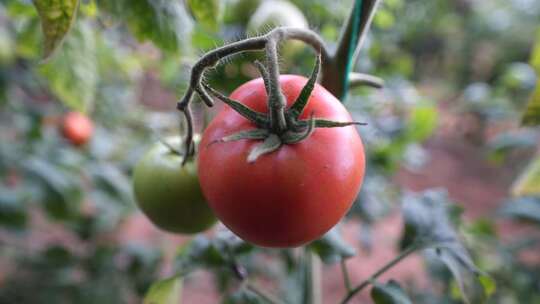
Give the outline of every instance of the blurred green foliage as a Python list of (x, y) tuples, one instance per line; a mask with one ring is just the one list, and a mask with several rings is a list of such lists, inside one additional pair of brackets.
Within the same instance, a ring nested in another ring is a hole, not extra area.
[[(0, 260), (7, 260), (16, 268), (0, 281), (0, 303), (123, 303), (140, 300), (160, 275), (161, 249), (130, 242), (126, 244), (109, 239), (134, 212), (130, 175), (135, 162), (147, 146), (157, 139), (156, 134), (179, 133), (173, 100), (147, 86), (151, 79), (178, 98), (188, 83), (189, 66), (196, 61), (201, 52), (245, 36), (250, 17), (261, 2), (257, 0), (189, 1), (189, 9), (180, 1), (120, 1), (90, 0), (80, 1), (76, 20), (66, 37), (60, 37), (67, 27), (42, 34), (38, 12), (30, 0), (0, 0)], [(356, 67), (358, 71), (374, 74), (387, 80), (383, 91), (362, 88), (351, 91), (345, 103), (355, 119), (369, 124), (359, 129), (367, 149), (368, 170), (361, 193), (348, 217), (363, 221), (358, 236), (363, 249), (372, 246), (371, 225), (382, 218), (404, 200), (404, 206), (418, 206), (405, 229), (405, 238), (414, 239), (414, 230), (422, 227), (421, 214), (430, 219), (432, 209), (421, 206), (428, 196), (433, 205), (450, 204), (446, 195), (430, 192), (408, 196), (392, 178), (400, 167), (415, 171), (429, 159), (421, 143), (435, 135), (441, 122), (440, 103), (448, 103), (450, 110), (464, 115), (473, 113), (482, 125), (519, 121), (530, 98), (524, 121), (538, 124), (540, 49), (539, 28), (540, 2), (532, 0), (449, 1), (385, 0), (381, 5)], [(500, 243), (492, 218), (458, 224), (446, 219), (447, 213), (439, 210), (437, 216), (445, 219), (422, 228), (426, 232), (455, 234), (453, 226), (465, 234), (465, 244), (472, 249), (470, 258), (461, 245), (424, 253), (431, 276), (443, 283), (440, 290), (428, 291), (403, 288), (393, 282), (375, 285), (373, 296), (375, 303), (406, 303), (404, 289), (415, 303), (459, 303), (461, 297), (454, 291), (468, 282), (456, 282), (446, 267), (441, 267), (441, 251), (451, 271), (476, 273), (472, 260), (495, 279), (497, 288), (484, 275), (477, 278), (494, 303), (538, 303), (539, 267), (525, 264), (518, 255), (538, 242), (534, 239), (515, 240), (515, 244)], [(290, 251), (254, 248), (224, 231), (213, 237), (198, 235), (181, 248), (176, 258), (176, 270), (181, 274), (200, 269), (211, 270), (225, 303), (259, 303), (257, 297), (246, 288), (235, 289), (235, 283), (244, 271), (283, 282), (282, 295), (293, 302), (299, 300), (306, 262)], [(330, 45), (334, 45), (353, 1), (291, 0), (305, 15), (311, 28), (317, 29)], [(257, 75), (251, 62), (262, 54), (247, 54), (217, 67), (207, 75), (210, 83), (226, 93)], [(88, 145), (79, 148), (69, 145), (59, 132), (59, 119), (69, 108), (86, 112), (96, 123), (96, 134)], [(485, 140), (485, 147), (494, 159), (503, 161), (517, 151), (530, 151), (538, 141), (538, 130), (516, 134), (514, 129)], [(346, 244), (337, 228), (308, 247), (328, 264), (354, 257), (356, 244)], [(501, 215), (539, 223), (538, 193), (527, 192), (527, 197), (510, 200), (501, 210)], [(315, 58), (307, 47), (294, 52), (282, 52), (282, 72), (308, 74)], [(179, 280), (160, 281), (150, 291), (149, 298), (179, 297)], [(33, 247), (37, 230), (53, 233), (61, 229), (76, 246), (55, 240)], [(260, 256), (274, 261), (275, 268), (260, 264)], [(43, 64), (42, 55), (53, 55)]]

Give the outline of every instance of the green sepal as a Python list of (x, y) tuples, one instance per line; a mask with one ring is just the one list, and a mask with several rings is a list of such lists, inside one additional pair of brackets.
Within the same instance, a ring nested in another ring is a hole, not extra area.
[[(315, 128), (329, 128), (344, 127), (354, 125), (367, 125), (367, 123), (359, 122), (340, 122), (328, 120), (320, 119), (315, 119)], [(307, 126), (310, 122), (309, 120), (301, 120), (297, 122), (297, 126), (299, 127), (303, 127)]]
[(250, 130), (247, 130), (238, 132), (228, 136), (223, 137), (220, 141), (223, 142), (227, 142), (236, 141), (244, 139), (256, 140), (259, 139), (264, 139), (270, 135), (269, 131), (265, 129), (254, 129)]
[(307, 128), (302, 132), (286, 132), (282, 137), (283, 143), (288, 144), (294, 144), (299, 142), (305, 139), (311, 135), (314, 132), (316, 124), (316, 120), (313, 118), (313, 114), (312, 114), (309, 121), (308, 120)]
[(300, 93), (298, 97), (293, 104), (287, 111), (292, 120), (296, 120), (300, 115), (304, 109), (307, 104), (312, 92), (314, 88), (319, 74), (321, 62), (321, 56), (319, 53), (316, 58), (316, 62), (314, 68), (310, 77)]
[(261, 155), (273, 152), (280, 148), (282, 144), (281, 140), (278, 136), (274, 134), (270, 134), (263, 142), (253, 148), (250, 152), (247, 158), (247, 162), (250, 163), (255, 162)]
[(261, 113), (253, 110), (239, 102), (231, 99), (228, 97), (215, 90), (206, 84), (203, 84), (204, 88), (217, 98), (219, 99), (232, 108), (238, 113), (253, 123), (262, 128), (265, 128), (269, 122), (266, 114)]

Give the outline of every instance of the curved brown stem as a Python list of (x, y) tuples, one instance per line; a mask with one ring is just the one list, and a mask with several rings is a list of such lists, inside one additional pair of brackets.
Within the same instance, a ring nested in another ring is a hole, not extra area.
[[(186, 151), (192, 151), (193, 130), (190, 106), (194, 93), (198, 94), (207, 106), (213, 106), (212, 99), (202, 84), (201, 80), (205, 70), (218, 64), (220, 60), (242, 52), (255, 51), (266, 49), (268, 55), (267, 59), (268, 67), (268, 78), (273, 85), (277, 90), (273, 90), (274, 99), (271, 107), (271, 123), (276, 132), (280, 133), (284, 131), (286, 127), (286, 122), (283, 114), (285, 105), (285, 101), (279, 88), (279, 72), (277, 54), (277, 44), (281, 41), (290, 39), (293, 40), (300, 40), (313, 47), (316, 51), (321, 53), (322, 60), (327, 62), (330, 55), (323, 41), (316, 33), (306, 29), (286, 27), (279, 27), (262, 36), (250, 38), (229, 44), (210, 51), (201, 57), (192, 68), (189, 87), (183, 96), (177, 104), (177, 109), (183, 113), (187, 124), (185, 142)], [(185, 153), (184, 163), (192, 153)]]

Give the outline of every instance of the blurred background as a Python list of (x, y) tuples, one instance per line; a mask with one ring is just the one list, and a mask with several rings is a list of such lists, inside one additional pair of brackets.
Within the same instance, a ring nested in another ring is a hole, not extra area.
[[(0, 0), (0, 303), (138, 303), (152, 282), (173, 273), (176, 251), (192, 237), (174, 235), (159, 231), (135, 208), (131, 186), (131, 171), (142, 153), (162, 136), (179, 134), (180, 117), (174, 104), (185, 90), (191, 66), (201, 54), (217, 46), (270, 29), (272, 24), (308, 27), (319, 32), (331, 47), (338, 40), (340, 29), (352, 6), (352, 1), (295, 0), (236, 0), (218, 1), (219, 14), (210, 19), (181, 1), (83, 0), (76, 21), (61, 48), (48, 60), (42, 61), (43, 40), (38, 13), (30, 0)], [(519, 126), (528, 101), (540, 96), (534, 92), (540, 70), (540, 2), (536, 0), (407, 0), (384, 0), (377, 12), (355, 70), (385, 78), (384, 89), (362, 88), (351, 90), (345, 104), (356, 120), (369, 123), (359, 129), (368, 153), (368, 170), (362, 191), (341, 229), (345, 239), (358, 253), (348, 261), (352, 282), (363, 280), (397, 253), (402, 227), (400, 201), (408, 192), (436, 191), (438, 199), (457, 203), (456, 212), (463, 214), (460, 231), (477, 265), (498, 283), (489, 303), (540, 303), (540, 180), (538, 173), (540, 130)], [(399, 279), (415, 303), (462, 303), (447, 270), (417, 254), (382, 277)], [(196, 271), (184, 279), (182, 303), (246, 303), (232, 295), (231, 276), (217, 267)], [(263, 284), (294, 303), (295, 289), (286, 270), (282, 251), (255, 249), (244, 259), (248, 268)], [(220, 91), (230, 93), (236, 86), (259, 75), (251, 62), (261, 54), (241, 55), (209, 72), (208, 79)], [(308, 75), (315, 59), (311, 50), (298, 43), (286, 43), (281, 50), (281, 72)], [(85, 112), (95, 129), (89, 142), (80, 146), (66, 139), (62, 131), (68, 111)], [(323, 268), (323, 303), (336, 303), (345, 293), (338, 264), (327, 263)], [(199, 129), (215, 110), (203, 112), (198, 106)], [(361, 294), (352, 303), (371, 303), (366, 294)]]

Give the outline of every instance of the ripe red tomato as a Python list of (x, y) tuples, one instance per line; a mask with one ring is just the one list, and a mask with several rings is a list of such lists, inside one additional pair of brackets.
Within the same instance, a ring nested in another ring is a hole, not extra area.
[[(350, 208), (361, 186), (365, 169), (365, 156), (360, 136), (353, 126), (337, 128), (317, 128), (311, 136), (296, 144), (284, 145), (274, 152), (263, 155), (254, 162), (248, 163), (246, 159), (253, 146), (261, 142), (253, 140), (242, 140), (231, 142), (216, 142), (225, 136), (256, 127), (229, 107), (224, 107), (205, 130), (199, 147), (198, 166), (199, 178), (204, 195), (217, 217), (231, 230), (246, 241), (265, 247), (293, 247), (302, 245), (318, 238), (334, 226)], [(337, 121), (351, 121), (351, 115), (336, 98), (320, 85), (316, 85), (301, 118), (306, 119), (313, 113), (314, 117)], [(235, 90), (230, 97), (257, 111), (267, 113), (267, 96), (263, 81), (259, 78), (248, 82)], [(307, 81), (304, 77), (292, 75), (282, 75), (279, 80), (289, 106), (293, 103)]]
[(94, 126), (92, 121), (84, 114), (79, 112), (69, 112), (63, 117), (61, 126), (63, 135), (74, 145), (82, 145), (88, 142), (92, 135)]

